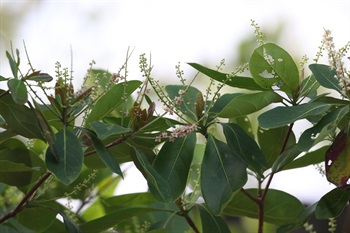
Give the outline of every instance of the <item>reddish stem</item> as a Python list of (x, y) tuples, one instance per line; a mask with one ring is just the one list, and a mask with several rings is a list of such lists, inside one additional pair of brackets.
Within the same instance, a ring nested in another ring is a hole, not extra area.
[(38, 181), (30, 190), (24, 197), (17, 205), (14, 209), (9, 212), (2, 217), (0, 219), (0, 223), (1, 223), (8, 219), (17, 215), (21, 210), (26, 203), (34, 194), (39, 187), (49, 178), (51, 174), (50, 172), (46, 172)]
[[(241, 191), (250, 199), (258, 205), (258, 233), (263, 233), (264, 213), (264, 203), (271, 183), (275, 173), (271, 171), (271, 173), (268, 180), (262, 195), (260, 195), (260, 189), (259, 192), (258, 197), (256, 197), (252, 195), (243, 188), (241, 188)], [(286, 148), (289, 139), (292, 132), (292, 130), (294, 123), (290, 124), (290, 125), (286, 136), (280, 151), (279, 154), (280, 155), (283, 153)]]

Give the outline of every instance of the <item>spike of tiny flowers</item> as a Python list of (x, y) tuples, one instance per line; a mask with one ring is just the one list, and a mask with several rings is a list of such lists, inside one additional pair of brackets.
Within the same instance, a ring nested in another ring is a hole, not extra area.
[(348, 97), (350, 93), (350, 72), (345, 69), (343, 59), (350, 48), (350, 41), (343, 47), (336, 51), (335, 46), (333, 41), (333, 37), (330, 30), (325, 30), (325, 32), (323, 36), (323, 43), (326, 51), (327, 51), (329, 62), (329, 64), (331, 68), (336, 70), (336, 75), (333, 77), (338, 80), (338, 84), (342, 89), (342, 95), (346, 97)]
[(162, 139), (168, 138), (170, 142), (173, 142), (176, 138), (180, 138), (185, 137), (189, 134), (196, 130), (197, 130), (197, 128), (196, 124), (192, 124), (190, 125), (186, 125), (182, 127), (179, 128), (175, 128), (172, 133), (171, 131), (170, 137), (167, 132), (164, 132), (157, 136), (156, 135), (155, 141), (157, 142), (161, 142)]

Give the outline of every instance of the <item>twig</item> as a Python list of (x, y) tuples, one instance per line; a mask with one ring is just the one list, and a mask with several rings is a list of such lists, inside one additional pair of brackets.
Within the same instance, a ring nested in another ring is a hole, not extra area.
[(199, 229), (197, 227), (193, 221), (188, 214), (188, 210), (187, 212), (183, 207), (182, 203), (182, 199), (180, 198), (176, 200), (176, 203), (178, 207), (180, 210), (181, 217), (182, 215), (186, 220), (189, 225), (193, 230), (196, 233), (200, 233)]
[(1, 223), (12, 217), (16, 216), (21, 210), (28, 200), (33, 196), (36, 191), (51, 175), (51, 173), (50, 172), (46, 172), (37, 182), (24, 197), (17, 205), (14, 209), (9, 212), (1, 217), (0, 219), (0, 223)]

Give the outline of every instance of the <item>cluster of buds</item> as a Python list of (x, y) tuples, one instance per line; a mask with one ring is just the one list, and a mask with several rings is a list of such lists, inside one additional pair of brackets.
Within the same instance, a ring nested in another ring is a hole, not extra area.
[[(323, 41), (322, 41), (328, 54), (329, 63), (331, 67), (331, 68), (336, 70), (336, 74), (334, 78), (338, 79), (339, 85), (342, 89), (342, 94), (347, 97), (350, 93), (350, 72), (345, 69), (343, 60), (350, 47), (350, 41), (345, 47), (338, 49), (340, 50), (336, 51), (332, 36), (330, 30), (325, 30), (324, 36), (323, 37)], [(349, 56), (348, 59), (350, 59)]]
[(157, 142), (161, 142), (163, 138), (164, 139), (169, 139), (170, 142), (173, 142), (176, 138), (180, 138), (184, 137), (197, 129), (196, 123), (191, 125), (186, 125), (180, 128), (178, 128), (174, 129), (174, 131), (170, 133), (170, 135), (166, 132), (161, 133), (160, 135), (156, 137), (155, 141)]

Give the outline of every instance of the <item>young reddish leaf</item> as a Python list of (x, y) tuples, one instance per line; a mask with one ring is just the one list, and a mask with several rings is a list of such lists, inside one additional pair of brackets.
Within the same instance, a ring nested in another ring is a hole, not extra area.
[(345, 186), (350, 176), (350, 162), (349, 164), (350, 156), (350, 151), (348, 150), (348, 146), (349, 142), (347, 132), (341, 130), (336, 137), (333, 143), (326, 152), (325, 158), (326, 174), (328, 181), (334, 184), (339, 187)]

